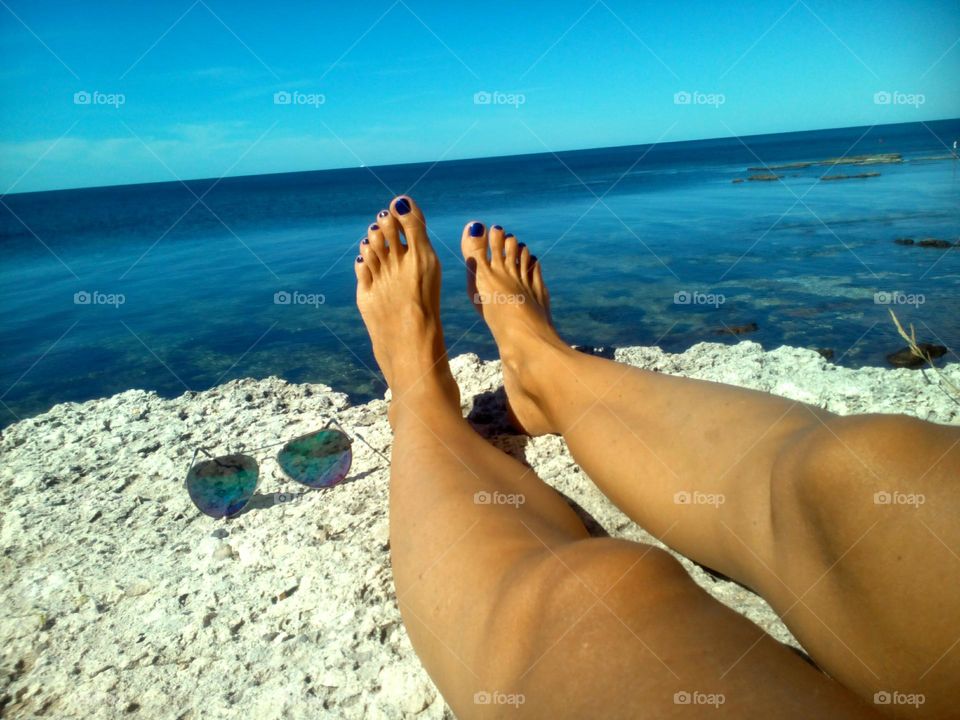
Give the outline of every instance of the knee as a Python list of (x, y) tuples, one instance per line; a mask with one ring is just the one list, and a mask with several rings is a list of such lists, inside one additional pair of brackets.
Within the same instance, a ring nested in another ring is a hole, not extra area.
[(894, 494), (919, 494), (936, 492), (936, 473), (925, 472), (956, 438), (956, 430), (904, 416), (890, 415), (861, 415), (832, 418), (799, 433), (781, 452), (773, 469), (771, 485), (771, 512), (774, 531), (800, 523), (833, 536), (840, 528), (857, 526), (856, 517), (872, 517), (877, 507)]
[(605, 606), (616, 613), (627, 609), (632, 614), (668, 601), (679, 591), (688, 589), (692, 581), (682, 566), (672, 555), (658, 547), (610, 538), (593, 538), (569, 543), (546, 554), (532, 568), (518, 593), (531, 612), (542, 617), (576, 617), (594, 606)]

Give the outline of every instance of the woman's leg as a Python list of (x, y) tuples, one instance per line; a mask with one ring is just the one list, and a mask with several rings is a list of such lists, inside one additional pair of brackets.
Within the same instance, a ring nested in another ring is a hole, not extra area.
[(960, 429), (892, 416), (839, 417), (819, 409), (759, 392), (645, 371), (574, 351), (560, 340), (549, 319), (549, 301), (539, 265), (517, 241), (495, 226), (490, 232), (473, 222), (465, 229), (462, 243), (469, 270), (468, 290), (493, 332), (501, 352), (507, 394), (517, 420), (532, 433), (562, 433), (576, 459), (601, 489), (638, 523), (687, 556), (743, 582), (765, 596), (820, 665), (865, 698), (880, 692), (925, 695), (925, 710), (936, 716), (958, 701), (956, 680), (960, 671)]
[[(421, 212), (408, 198), (398, 198), (371, 229), (357, 265), (358, 303), (373, 342), (374, 351), (392, 391), (390, 418), (395, 434), (391, 473), (391, 547), (398, 600), (406, 628), (425, 667), (460, 718), (514, 713), (519, 717), (666, 717), (689, 712), (688, 704), (709, 704), (735, 716), (863, 716), (871, 712), (861, 702), (744, 619), (710, 598), (694, 584), (675, 560), (656, 548), (610, 539), (591, 539), (576, 514), (529, 469), (478, 437), (460, 415), (457, 389), (447, 365), (439, 316), (439, 266), (427, 239)], [(748, 657), (739, 658), (747, 646), (755, 647)]]

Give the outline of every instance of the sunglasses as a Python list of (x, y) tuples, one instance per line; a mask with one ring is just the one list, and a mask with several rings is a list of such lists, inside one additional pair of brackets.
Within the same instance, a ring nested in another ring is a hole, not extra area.
[[(215, 457), (204, 448), (197, 448), (194, 452), (184, 484), (194, 505), (206, 515), (219, 519), (234, 516), (243, 510), (255, 495), (259, 485), (259, 465), (251, 454), (234, 453)], [(311, 489), (330, 488), (342, 482), (348, 475), (352, 461), (352, 441), (335, 420), (331, 420), (320, 430), (308, 433), (283, 443), (276, 443), (251, 450), (252, 454), (283, 444), (277, 455), (278, 465), (287, 477)], [(206, 455), (209, 459), (196, 463), (198, 453)], [(383, 457), (381, 453), (360, 438), (369, 447)]]

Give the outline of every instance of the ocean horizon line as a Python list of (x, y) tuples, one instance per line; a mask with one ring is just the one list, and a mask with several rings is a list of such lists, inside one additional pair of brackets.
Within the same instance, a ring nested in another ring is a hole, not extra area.
[(735, 139), (743, 140), (763, 138), (780, 138), (828, 132), (839, 132), (863, 129), (903, 127), (916, 124), (950, 123), (960, 121), (960, 116), (904, 122), (815, 128), (768, 133), (756, 133), (745, 135), (732, 135), (645, 143), (550, 150), (535, 152), (479, 156), (368, 165), (366, 164), (304, 170), (283, 171), (175, 179), (167, 180), (58, 188), (8, 193), (0, 193), (0, 199), (8, 197), (114, 189), (170, 185), (214, 183), (264, 177), (292, 176), (365, 170), (384, 170), (403, 168), (448, 166), (457, 163), (492, 161), (521, 160), (554, 156), (568, 156), (584, 153), (608, 151), (619, 152), (635, 148), (640, 149), (723, 142)]

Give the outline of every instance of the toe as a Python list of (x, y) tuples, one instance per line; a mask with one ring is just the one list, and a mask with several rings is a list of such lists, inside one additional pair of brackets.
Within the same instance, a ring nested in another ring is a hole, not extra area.
[(490, 230), (489, 235), (489, 239), (491, 258), (491, 262), (502, 262), (504, 253), (504, 231), (501, 225), (494, 225)]
[(527, 246), (523, 243), (518, 243), (518, 251), (519, 275), (522, 280), (527, 281), (530, 276), (530, 262), (531, 254)]
[[(534, 262), (532, 271), (531, 287), (535, 298), (544, 309), (548, 320), (552, 324), (549, 293), (542, 277), (542, 268), (539, 262)], [(534, 256), (533, 261), (537, 260)]]
[(380, 267), (380, 261), (369, 240), (365, 238), (361, 241), (360, 248), (360, 257), (372, 276), (375, 277), (379, 271)]
[(487, 262), (487, 239), (485, 226), (479, 222), (474, 221), (467, 224), (463, 231), (461, 243), (461, 249), (465, 259), (474, 261), (478, 264)]
[(377, 216), (375, 224), (378, 225), (386, 241), (388, 247), (391, 252), (396, 251), (400, 256), (408, 249), (400, 240), (400, 226), (398, 222), (388, 210), (382, 210)]
[(387, 247), (384, 235), (378, 224), (373, 224), (368, 227), (366, 240), (367, 239), (369, 246), (379, 259), (381, 266), (389, 262), (390, 251)]
[(466, 225), (462, 234), (461, 247), (463, 255), (466, 261), (467, 273), (467, 293), (477, 310), (482, 313), (482, 309), (479, 300), (476, 278), (478, 267), (487, 264), (487, 242), (484, 224), (477, 222), (471, 222)]
[(399, 225), (401, 231), (405, 237), (408, 248), (419, 253), (428, 253), (432, 251), (426, 229), (425, 218), (420, 208), (410, 197), (404, 195), (396, 198), (390, 203), (390, 213)]
[(504, 234), (504, 259), (506, 267), (511, 272), (516, 273), (518, 261), (518, 242), (515, 236), (511, 233)]
[(361, 255), (358, 255), (355, 260), (354, 265), (358, 283), (358, 291), (365, 291), (369, 289), (372, 283), (372, 275), (364, 259)]

